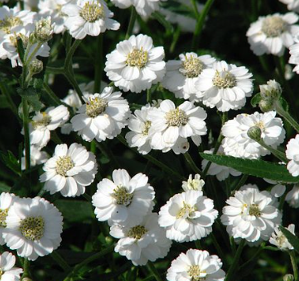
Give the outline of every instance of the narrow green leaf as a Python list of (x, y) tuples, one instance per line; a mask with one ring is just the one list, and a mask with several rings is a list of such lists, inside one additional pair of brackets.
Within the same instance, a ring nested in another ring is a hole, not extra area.
[(262, 160), (253, 160), (237, 158), (231, 156), (217, 155), (210, 154), (200, 153), (201, 157), (216, 164), (229, 167), (239, 171), (246, 174), (262, 178), (266, 178), (272, 180), (283, 183), (299, 183), (299, 177), (293, 177), (288, 171), (285, 165), (281, 165), (269, 162)]
[(251, 100), (250, 102), (253, 107), (256, 107), (261, 100), (261, 96), (259, 92), (258, 94), (254, 95)]
[(24, 61), (24, 52), (25, 54), (24, 49), (23, 42), (21, 38), (18, 38), (17, 41), (17, 49), (20, 59), (23, 64)]
[(21, 174), (20, 164), (19, 164), (18, 160), (13, 154), (11, 151), (6, 152), (8, 153), (0, 152), (0, 160), (10, 169), (15, 173), (20, 176)]
[(0, 183), (0, 192), (10, 192), (11, 188), (11, 187), (6, 184), (7, 183), (1, 182)]
[(299, 238), (290, 232), (289, 230), (282, 226), (279, 226), (279, 228), (281, 231), (285, 236), (288, 240), (290, 244), (294, 247), (294, 249), (298, 254), (299, 252)]

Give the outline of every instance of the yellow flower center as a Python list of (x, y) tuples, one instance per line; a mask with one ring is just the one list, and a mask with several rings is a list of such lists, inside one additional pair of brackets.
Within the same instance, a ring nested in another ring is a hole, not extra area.
[(252, 204), (249, 208), (249, 215), (257, 217), (260, 217), (261, 216), (261, 212), (257, 204)]
[(192, 55), (188, 56), (190, 57), (185, 56), (185, 61), (182, 62), (182, 68), (179, 69), (180, 72), (185, 76), (189, 78), (193, 78), (198, 77), (201, 72), (202, 72), (204, 64), (203, 64), (201, 60), (196, 57)]
[(193, 207), (185, 202), (183, 202), (183, 207), (180, 209), (176, 215), (177, 220), (178, 219), (183, 218), (189, 218), (197, 209), (194, 205)]
[(42, 118), (40, 120), (34, 121), (31, 122), (34, 129), (37, 129), (39, 127), (43, 127), (49, 125), (51, 121), (51, 117), (45, 112), (42, 112)]
[(144, 68), (148, 61), (148, 53), (147, 51), (143, 51), (143, 48), (140, 49), (134, 48), (127, 56), (126, 64), (129, 66), (134, 67), (138, 67), (139, 69)]
[(18, 17), (10, 16), (8, 17), (6, 17), (2, 20), (0, 20), (0, 30), (8, 34), (10, 33), (12, 28), (23, 24), (22, 20)]
[(44, 219), (41, 217), (29, 217), (22, 220), (21, 221), (19, 229), (23, 236), (28, 239), (32, 241), (39, 240), (43, 237), (44, 233)]
[(151, 121), (146, 121), (144, 125), (144, 129), (143, 129), (142, 133), (144, 136), (148, 135), (149, 130), (151, 126)]
[(232, 88), (236, 86), (236, 79), (234, 75), (227, 71), (221, 71), (223, 72), (216, 71), (215, 75), (212, 81), (214, 85), (215, 86), (219, 88)]
[(198, 265), (193, 265), (191, 266), (190, 266), (187, 272), (190, 277), (191, 277), (191, 281), (203, 281), (207, 278), (204, 277), (201, 277), (199, 276), (207, 273), (205, 271), (201, 271)]
[(168, 111), (166, 115), (166, 123), (170, 126), (176, 126), (178, 127), (183, 126), (187, 124), (189, 119), (185, 112), (182, 110), (178, 108), (177, 108), (173, 110)]
[(118, 187), (114, 189), (114, 193), (113, 196), (116, 200), (116, 204), (121, 205), (127, 206), (131, 204), (133, 198), (133, 194), (129, 193), (128, 193), (126, 188), (121, 186), (118, 186)]
[(103, 19), (105, 15), (104, 11), (104, 7), (99, 5), (98, 3), (92, 3), (86, 2), (80, 12), (81, 13), (79, 13), (82, 18), (88, 22), (94, 22), (102, 18)]
[(0, 227), (5, 227), (7, 226), (6, 222), (6, 218), (8, 213), (8, 209), (0, 209)]
[(74, 167), (74, 163), (71, 158), (70, 156), (62, 156), (64, 157), (59, 157), (59, 158), (56, 162), (56, 169), (55, 167), (57, 174), (58, 174), (64, 177), (65, 177), (68, 171)]
[(128, 237), (137, 239), (137, 240), (141, 239), (143, 235), (147, 233), (148, 230), (143, 226), (141, 225), (137, 225), (139, 226), (132, 227), (127, 234)]
[(89, 98), (89, 100), (86, 104), (86, 113), (89, 117), (94, 118), (103, 113), (105, 110), (108, 104), (106, 100), (99, 97), (94, 97), (96, 98)]
[(281, 17), (277, 16), (271, 16), (273, 17), (268, 17), (263, 20), (262, 27), (262, 32), (268, 37), (276, 37), (281, 35), (285, 30), (287, 26), (287, 24)]

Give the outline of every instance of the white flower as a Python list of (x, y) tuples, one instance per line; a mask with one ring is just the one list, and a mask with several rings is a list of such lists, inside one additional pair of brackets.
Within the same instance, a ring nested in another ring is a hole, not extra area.
[(205, 182), (206, 181), (202, 180), (199, 174), (195, 174), (194, 179), (192, 178), (192, 174), (190, 174), (188, 180), (182, 182), (182, 187), (184, 191), (193, 190), (203, 191), (202, 190), (203, 185), (204, 187)]
[(113, 81), (115, 85), (126, 92), (129, 91), (137, 93), (149, 89), (152, 85), (162, 81), (165, 72), (164, 51), (163, 47), (154, 47), (152, 38), (146, 35), (140, 34), (137, 36), (133, 35), (127, 40), (122, 41), (118, 43), (114, 51), (106, 56), (107, 60), (105, 66), (105, 70), (109, 80)]
[(95, 139), (99, 142), (106, 140), (106, 138), (111, 139), (117, 136), (126, 125), (130, 112), (127, 100), (123, 98), (121, 92), (113, 92), (113, 87), (106, 87), (101, 94), (96, 93), (92, 95), (86, 95), (87, 102), (78, 109), (78, 113), (71, 120), (73, 128), (83, 139), (90, 142)]
[(112, 3), (117, 7), (123, 9), (129, 8), (132, 4), (132, 0), (111, 0)]
[(280, 118), (275, 117), (276, 113), (275, 111), (269, 111), (271, 112), (261, 113), (256, 112), (250, 115), (246, 114), (239, 114), (232, 120), (227, 121), (222, 128), (222, 133), (224, 137), (222, 144), (225, 154), (236, 157), (255, 159), (271, 153), (254, 140), (249, 137), (247, 133), (250, 128), (259, 128), (261, 132), (260, 138), (268, 145), (275, 148), (282, 143), (285, 137), (285, 132), (282, 121)]
[(133, 265), (145, 265), (149, 260), (153, 262), (154, 261), (159, 258), (162, 258), (166, 256), (169, 250), (171, 245), (171, 240), (167, 239), (165, 234), (165, 230), (159, 226), (158, 221), (158, 215), (155, 213), (149, 213), (148, 215), (144, 216), (141, 222), (137, 223), (130, 227), (128, 226), (122, 227), (118, 225), (113, 225), (110, 230), (110, 235), (116, 238), (120, 239), (117, 243), (115, 247), (115, 252), (117, 252), (121, 255), (132, 261)]
[[(222, 166), (215, 163), (211, 163), (207, 173), (207, 175), (211, 175), (216, 176), (216, 178), (220, 181), (222, 181), (229, 177), (229, 175), (236, 176), (240, 176), (241, 174), (242, 173), (232, 168), (226, 166)], [(202, 170), (206, 170), (205, 169), (209, 161), (205, 159), (203, 159), (202, 162)], [(224, 153), (223, 148), (224, 147), (220, 146), (216, 154), (217, 155), (223, 155)], [(204, 153), (211, 154), (213, 154), (214, 148), (213, 148), (209, 150), (205, 150)]]
[(191, 137), (194, 143), (198, 146), (201, 142), (201, 135), (206, 135), (206, 125), (205, 121), (207, 114), (203, 108), (196, 106), (191, 102), (186, 101), (176, 108), (175, 104), (170, 100), (163, 100), (161, 103), (159, 108), (154, 108), (149, 112), (148, 117), (149, 121), (151, 121), (151, 126), (148, 133), (152, 136), (151, 145), (154, 149), (158, 149), (166, 152), (173, 148), (177, 143), (186, 142), (186, 138)]
[(13, 203), (18, 197), (17, 197), (13, 194), (2, 192), (0, 196), (0, 245), (6, 244), (5, 243), (3, 238), (3, 234), (6, 230), (7, 223), (6, 220), (9, 209)]
[(254, 54), (259, 56), (265, 54), (271, 54), (279, 56), (283, 55), (285, 47), (290, 47), (294, 42), (293, 36), (295, 36), (299, 31), (299, 26), (293, 24), (298, 21), (298, 16), (294, 13), (289, 13), (282, 15), (277, 13), (272, 15), (264, 16), (259, 17), (257, 21), (251, 24), (246, 34), (250, 45), (250, 49), (254, 52)]
[(130, 147), (137, 147), (139, 153), (143, 154), (147, 154), (151, 151), (151, 147), (150, 143), (151, 137), (149, 134), (149, 130), (151, 126), (151, 121), (148, 120), (148, 114), (152, 108), (148, 105), (143, 107), (142, 106), (141, 110), (135, 110), (128, 121), (128, 127), (131, 131), (127, 133), (125, 137)]
[(185, 242), (197, 240), (207, 236), (212, 230), (212, 226), (218, 214), (217, 210), (213, 209), (214, 205), (212, 200), (203, 195), (202, 191), (189, 190), (185, 192), (177, 194), (170, 198), (166, 205), (162, 206), (159, 213), (159, 219), (158, 221), (160, 226), (166, 228), (166, 236), (170, 239), (180, 242)]
[(292, 189), (292, 190), (288, 192), (285, 199), (291, 207), (295, 208), (299, 208), (299, 185), (295, 185)]
[(271, 99), (269, 100), (277, 99), (279, 98), (282, 92), (282, 89), (280, 84), (274, 80), (270, 80), (266, 82), (268, 83), (267, 84), (259, 85), (260, 91), (260, 92), (262, 99)]
[[(270, 238), (269, 242), (277, 247), (282, 250), (292, 250), (294, 249), (292, 245), (290, 244), (288, 240), (285, 236), (279, 229), (278, 226), (276, 229), (275, 227), (275, 232), (273, 232), (271, 237)], [(295, 226), (294, 224), (290, 224), (286, 229), (290, 231), (294, 236), (295, 234)]]
[(195, 84), (203, 70), (207, 68), (212, 68), (213, 63), (215, 62), (215, 58), (214, 58), (209, 55), (205, 55), (199, 56), (195, 53), (188, 53), (184, 54), (180, 54), (179, 57), (180, 60), (171, 60), (166, 63), (166, 74), (162, 82), (162, 84), (165, 88), (174, 93), (176, 97), (181, 98), (193, 100), (196, 99), (197, 94), (198, 90), (196, 89)]
[(221, 260), (215, 255), (211, 255), (206, 251), (199, 250), (195, 249), (190, 249), (185, 253), (181, 253), (176, 259), (172, 261), (171, 266), (168, 270), (166, 278), (169, 281), (193, 281), (197, 280), (216, 281), (224, 281), (225, 276), (225, 272), (221, 268), (222, 264)]
[[(48, 153), (44, 151), (41, 151), (41, 148), (37, 146), (33, 145), (31, 145), (30, 148), (30, 166), (33, 167), (37, 165), (45, 163), (49, 157)], [(21, 158), (21, 169), (24, 170), (26, 165), (25, 162), (26, 162), (25, 157), (25, 149), (23, 152), (24, 157)]]
[(69, 148), (64, 144), (57, 145), (55, 149), (54, 156), (51, 158), (44, 164), (43, 169), (46, 172), (40, 176), (40, 181), (45, 182), (44, 189), (48, 191), (52, 194), (59, 192), (66, 197), (70, 197), (79, 196), (85, 193), (85, 187), (90, 185), (94, 181), (97, 170), (97, 165), (95, 157), (93, 153), (87, 151), (85, 147), (80, 144), (72, 143)]
[(5, 281), (19, 281), (21, 273), (23, 273), (23, 269), (15, 267), (14, 267), (16, 260), (15, 256), (12, 254), (6, 251), (0, 255), (0, 280)]
[(299, 12), (299, 0), (278, 0), (281, 2), (287, 5), (288, 10), (293, 10), (291, 11)]
[(86, 35), (97, 36), (101, 33), (105, 32), (106, 29), (111, 30), (119, 30), (120, 24), (114, 20), (110, 19), (115, 15), (109, 10), (105, 1), (103, 0), (79, 0), (74, 4), (68, 4), (64, 6), (61, 11), (68, 16), (65, 22), (65, 25), (69, 31), (72, 37), (76, 39), (82, 39), (86, 37)]
[(292, 70), (298, 74), (299, 74), (299, 44), (297, 36), (296, 36), (294, 40), (295, 40), (295, 44), (289, 47), (289, 49), (290, 57), (288, 62), (291, 64), (295, 64), (296, 66)]
[(200, 99), (207, 106), (212, 108), (216, 107), (219, 111), (225, 112), (232, 109), (235, 110), (242, 108), (246, 102), (246, 97), (251, 97), (253, 89), (252, 75), (245, 66), (238, 67), (233, 64), (228, 64), (224, 61), (220, 61), (214, 63), (212, 68), (208, 68), (204, 69), (195, 84), (197, 90), (196, 97)]
[(29, 124), (30, 138), (30, 143), (37, 146), (42, 147), (46, 146), (50, 138), (50, 131), (54, 130), (65, 123), (69, 118), (69, 112), (66, 106), (61, 105), (55, 108), (51, 107), (42, 112), (37, 112), (35, 116), (34, 116)]
[(95, 214), (99, 221), (104, 221), (108, 220), (109, 225), (116, 223), (127, 226), (133, 226), (141, 222), (144, 216), (149, 212), (150, 212), (153, 206), (153, 201), (155, 194), (153, 187), (148, 184), (148, 177), (141, 173), (136, 174), (135, 176), (131, 178), (126, 170), (123, 169), (113, 170), (112, 177), (112, 181), (106, 178), (99, 182), (97, 191), (92, 198), (92, 203), (95, 208)]
[(279, 184), (274, 185), (271, 189), (271, 195), (277, 198), (281, 197), (284, 193), (286, 190), (286, 186)]
[(6, 221), (7, 225), (7, 230), (3, 235), (6, 245), (13, 250), (17, 250), (18, 256), (27, 258), (32, 261), (36, 260), (39, 256), (44, 256), (49, 254), (60, 246), (63, 220), (61, 214), (55, 206), (44, 199), (39, 197), (32, 198), (24, 198), (16, 200), (9, 209)]
[(277, 208), (278, 204), (277, 199), (271, 195), (268, 191), (259, 191), (257, 186), (249, 184), (244, 186), (225, 202), (228, 204), (223, 208), (223, 214), (221, 217), (221, 222), (227, 226), (226, 231), (234, 238), (242, 238), (249, 242), (255, 242), (268, 241), (275, 227), (277, 227), (281, 222), (282, 215)]
[(295, 138), (291, 139), (286, 146), (287, 147), (286, 152), (286, 158), (290, 160), (287, 165), (287, 168), (290, 173), (295, 177), (299, 175), (299, 134), (297, 134)]

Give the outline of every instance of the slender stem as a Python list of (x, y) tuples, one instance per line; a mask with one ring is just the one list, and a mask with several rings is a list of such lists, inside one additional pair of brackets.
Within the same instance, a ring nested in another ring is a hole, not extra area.
[[(27, 50), (30, 50), (30, 47), (26, 49), (26, 51), (24, 57), (24, 65), (28, 66), (28, 65), (35, 56), (38, 51), (41, 47), (43, 43), (42, 42), (38, 42), (36, 46), (30, 55), (28, 53)], [(27, 59), (28, 54), (30, 56)]]
[(243, 264), (239, 267), (239, 271), (241, 271), (246, 268), (248, 264), (249, 264), (253, 261), (255, 261), (253, 260), (257, 261), (257, 259), (260, 254), (265, 248), (261, 246), (262, 247), (259, 247), (257, 251), (253, 254), (249, 260), (248, 260)]
[(134, 26), (137, 16), (137, 14), (134, 6), (132, 4), (131, 11), (130, 19), (126, 34), (125, 39), (128, 39), (132, 33)]
[(90, 151), (94, 154), (96, 154), (96, 146), (97, 144), (95, 140), (93, 140), (92, 142), (91, 140), (90, 147)]
[(184, 156), (186, 160), (192, 169), (193, 171), (194, 172), (198, 174), (202, 175), (202, 172), (197, 166), (188, 152), (184, 153)]
[(26, 258), (24, 259), (23, 268), (23, 272), (22, 279), (24, 279), (26, 277), (30, 277), (30, 270), (29, 272), (30, 263), (28, 259)]
[(232, 264), (229, 269), (225, 279), (225, 281), (229, 281), (234, 279), (233, 278), (234, 274), (239, 262), (241, 254), (245, 244), (245, 239), (242, 239), (239, 245), (236, 253)]
[(286, 120), (299, 134), (299, 125), (292, 117), (287, 111), (285, 111), (279, 102), (276, 102), (275, 107), (276, 112)]
[(298, 281), (299, 280), (298, 267), (297, 265), (295, 252), (290, 250), (291, 251), (288, 251), (290, 257), (293, 270), (294, 274), (294, 277), (295, 281)]
[(206, 3), (197, 20), (197, 25), (196, 23), (195, 31), (193, 36), (192, 49), (196, 51), (199, 41), (200, 34), (203, 28), (204, 22), (209, 11), (214, 1), (215, 0), (207, 0)]
[(232, 192), (239, 189), (242, 185), (244, 185), (248, 177), (248, 175), (244, 174), (243, 174), (240, 180), (231, 188), (231, 192)]
[(147, 102), (150, 103), (152, 99), (151, 96), (151, 89), (148, 89), (147, 92)]
[(151, 261), (148, 261), (147, 266), (149, 270), (154, 276), (157, 281), (163, 281), (163, 280), (157, 270), (154, 265)]
[(72, 58), (76, 50), (80, 44), (82, 40), (78, 40), (76, 39), (72, 45), (67, 53), (65, 63), (64, 65), (66, 69), (67, 68), (71, 67), (72, 63)]
[(194, 12), (197, 19), (198, 19), (198, 18), (200, 15), (198, 11), (197, 5), (197, 1), (195, 0), (191, 0)]
[(23, 120), (24, 133), (25, 149), (25, 166), (26, 170), (29, 170), (31, 161), (29, 160), (31, 159), (30, 154), (30, 145), (29, 126), (29, 119), (28, 104), (26, 99), (22, 97)]
[(85, 102), (83, 98), (83, 94), (75, 78), (74, 79), (74, 75), (72, 69), (70, 70), (65, 70), (64, 76), (66, 77), (69, 82), (73, 87), (77, 93), (82, 103), (84, 104)]
[(44, 82), (43, 85), (44, 88), (49, 97), (51, 98), (56, 105), (60, 105), (62, 104), (66, 106), (70, 109), (72, 110), (72, 107), (71, 107), (67, 104), (61, 101), (52, 90), (49, 86), (48, 83)]
[(83, 196), (88, 202), (91, 202), (92, 201), (92, 197), (86, 193), (84, 193)]
[(62, 269), (66, 272), (68, 272), (72, 270), (72, 269), (64, 259), (57, 251), (53, 251), (51, 255), (51, 256)]
[(99, 93), (100, 91), (102, 78), (103, 66), (103, 36), (101, 33), (97, 38), (97, 44), (95, 60), (95, 67), (94, 86), (94, 93)]

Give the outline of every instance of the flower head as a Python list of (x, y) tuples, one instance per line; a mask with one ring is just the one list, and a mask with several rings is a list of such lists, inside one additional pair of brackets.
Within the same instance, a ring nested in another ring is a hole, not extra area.
[(286, 158), (290, 160), (287, 165), (287, 168), (290, 173), (295, 177), (299, 175), (299, 134), (297, 134), (296, 137), (290, 140), (289, 141), (286, 147), (287, 147), (286, 152)]
[(204, 187), (205, 182), (206, 181), (202, 180), (199, 174), (195, 174), (194, 179), (193, 179), (191, 174), (190, 173), (188, 180), (182, 182), (182, 187), (184, 191), (193, 190), (203, 191), (202, 190), (203, 185)]
[(19, 281), (21, 273), (23, 273), (23, 269), (15, 267), (14, 267), (16, 260), (15, 256), (14, 255), (10, 253), (5, 251), (0, 256), (0, 280), (7, 281)]
[(299, 186), (297, 185), (295, 185), (287, 194), (285, 199), (291, 207), (295, 208), (299, 208)]
[[(292, 250), (294, 249), (292, 245), (290, 244), (288, 240), (285, 236), (279, 229), (278, 226), (275, 230), (270, 238), (269, 242), (277, 247), (282, 250), (288, 250), (286, 249)], [(286, 229), (289, 231), (294, 235), (295, 235), (295, 226), (294, 224), (290, 224)]]

